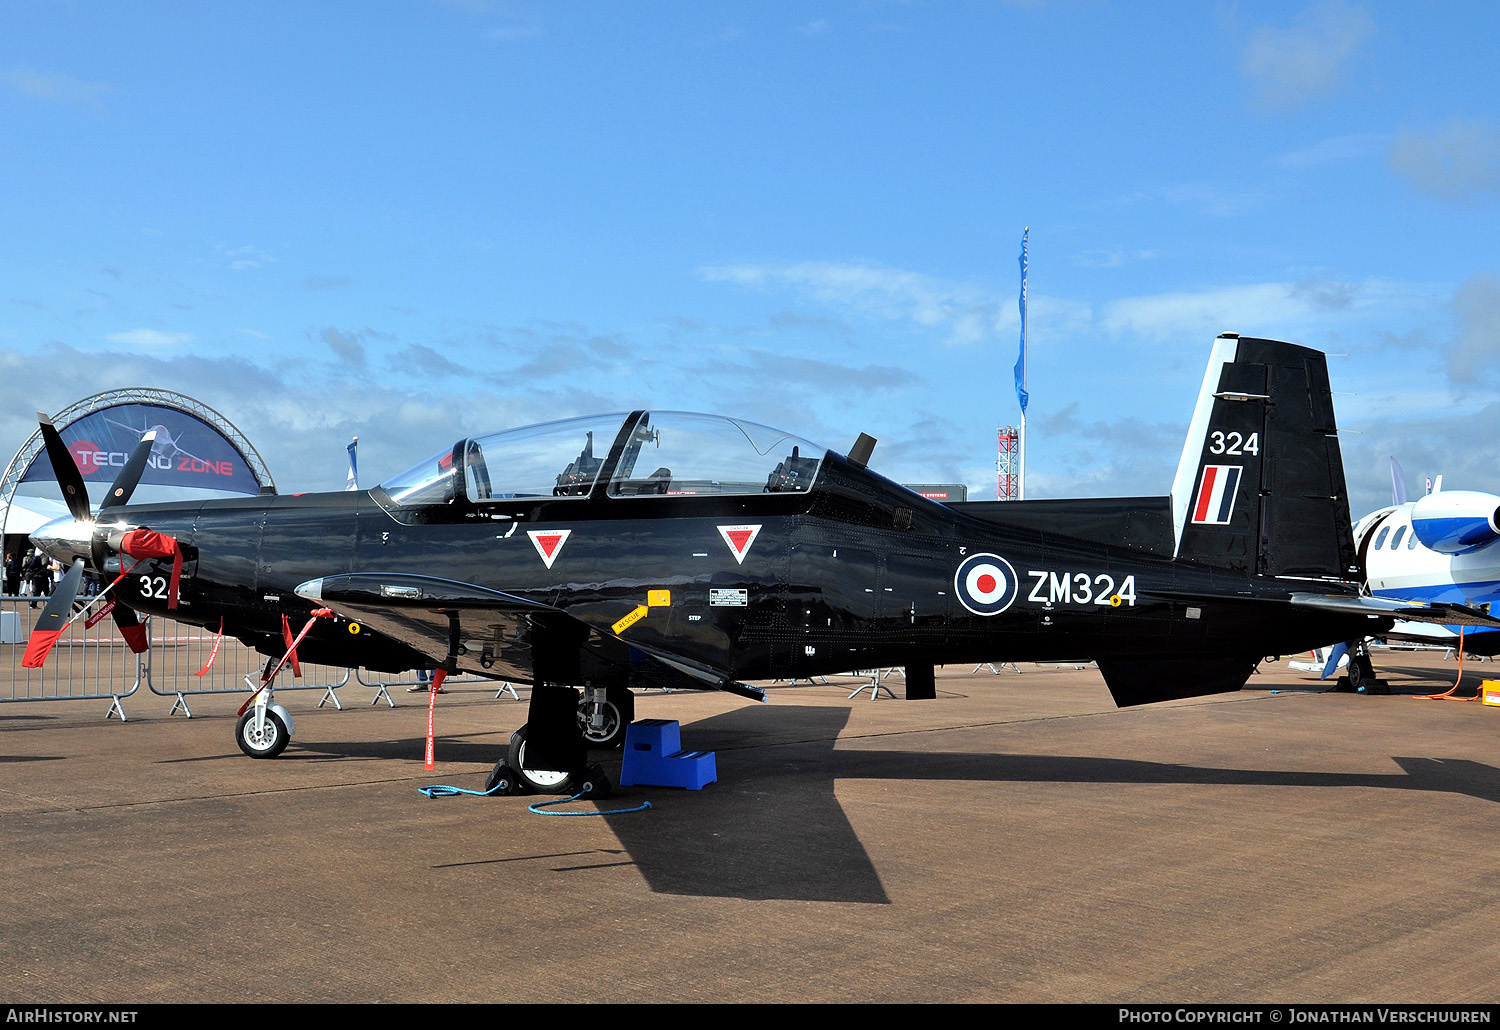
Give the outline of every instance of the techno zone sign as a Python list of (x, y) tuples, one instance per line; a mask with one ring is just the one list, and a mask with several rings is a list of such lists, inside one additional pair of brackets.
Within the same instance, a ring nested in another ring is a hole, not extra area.
[[(140, 482), (144, 485), (255, 495), (261, 490), (250, 461), (224, 433), (193, 413), (162, 404), (129, 402), (98, 408), (60, 428), (60, 434), (71, 457), (87, 482), (112, 482), (146, 433), (155, 433), (153, 446)], [(55, 480), (48, 455), (42, 450), (22, 475), (22, 482)]]
[[(164, 471), (175, 471), (233, 477), (235, 473), (235, 463), (230, 460), (210, 462), (187, 455), (170, 457), (153, 452), (147, 461), (147, 467)], [(128, 452), (103, 450), (91, 441), (82, 440), (71, 444), (68, 448), (80, 470), (86, 477), (102, 468), (122, 468), (129, 456)]]

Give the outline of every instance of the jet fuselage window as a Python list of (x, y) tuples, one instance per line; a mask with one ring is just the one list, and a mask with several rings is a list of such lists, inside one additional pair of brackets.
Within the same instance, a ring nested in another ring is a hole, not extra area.
[(1406, 533), (1407, 527), (1403, 525), (1399, 527), (1395, 530), (1390, 546), (1392, 550), (1398, 549), (1401, 545), (1404, 534)]
[(1407, 549), (1415, 549), (1419, 542), (1418, 538), (1414, 530), (1407, 543)]
[(1373, 546), (1374, 549), (1381, 549), (1389, 533), (1389, 527), (1382, 527), (1377, 533)]

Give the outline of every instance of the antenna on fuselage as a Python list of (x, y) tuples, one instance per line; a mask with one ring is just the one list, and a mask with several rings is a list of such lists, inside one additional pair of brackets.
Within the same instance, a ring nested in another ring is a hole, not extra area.
[(877, 442), (876, 438), (862, 432), (848, 453), (847, 457), (851, 464), (861, 468), (867, 467), (874, 448)]

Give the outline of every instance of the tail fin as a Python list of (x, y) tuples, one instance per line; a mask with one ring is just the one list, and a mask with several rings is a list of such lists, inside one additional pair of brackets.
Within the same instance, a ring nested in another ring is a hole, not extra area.
[(1358, 577), (1344, 474), (1324, 354), (1288, 343), (1222, 334), (1215, 342), (1171, 494), (1177, 557), (1265, 576), (1343, 579)]

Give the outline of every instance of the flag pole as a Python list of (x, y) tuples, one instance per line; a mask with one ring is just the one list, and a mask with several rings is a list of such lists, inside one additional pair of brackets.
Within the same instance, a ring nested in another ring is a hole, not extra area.
[(1027, 288), (1029, 226), (1023, 232), (1019, 261), (1021, 277), (1019, 300), (1020, 326), (1019, 357), (1014, 367), (1015, 387), (1021, 413), (1019, 430), (1018, 453), (1017, 499), (1025, 499), (1026, 414), (1029, 398), (1027, 389), (1026, 354)]
[(349, 464), (345, 490), (353, 491), (358, 489), (357, 480), (357, 447), (358, 437), (354, 436), (351, 442), (346, 448)]

